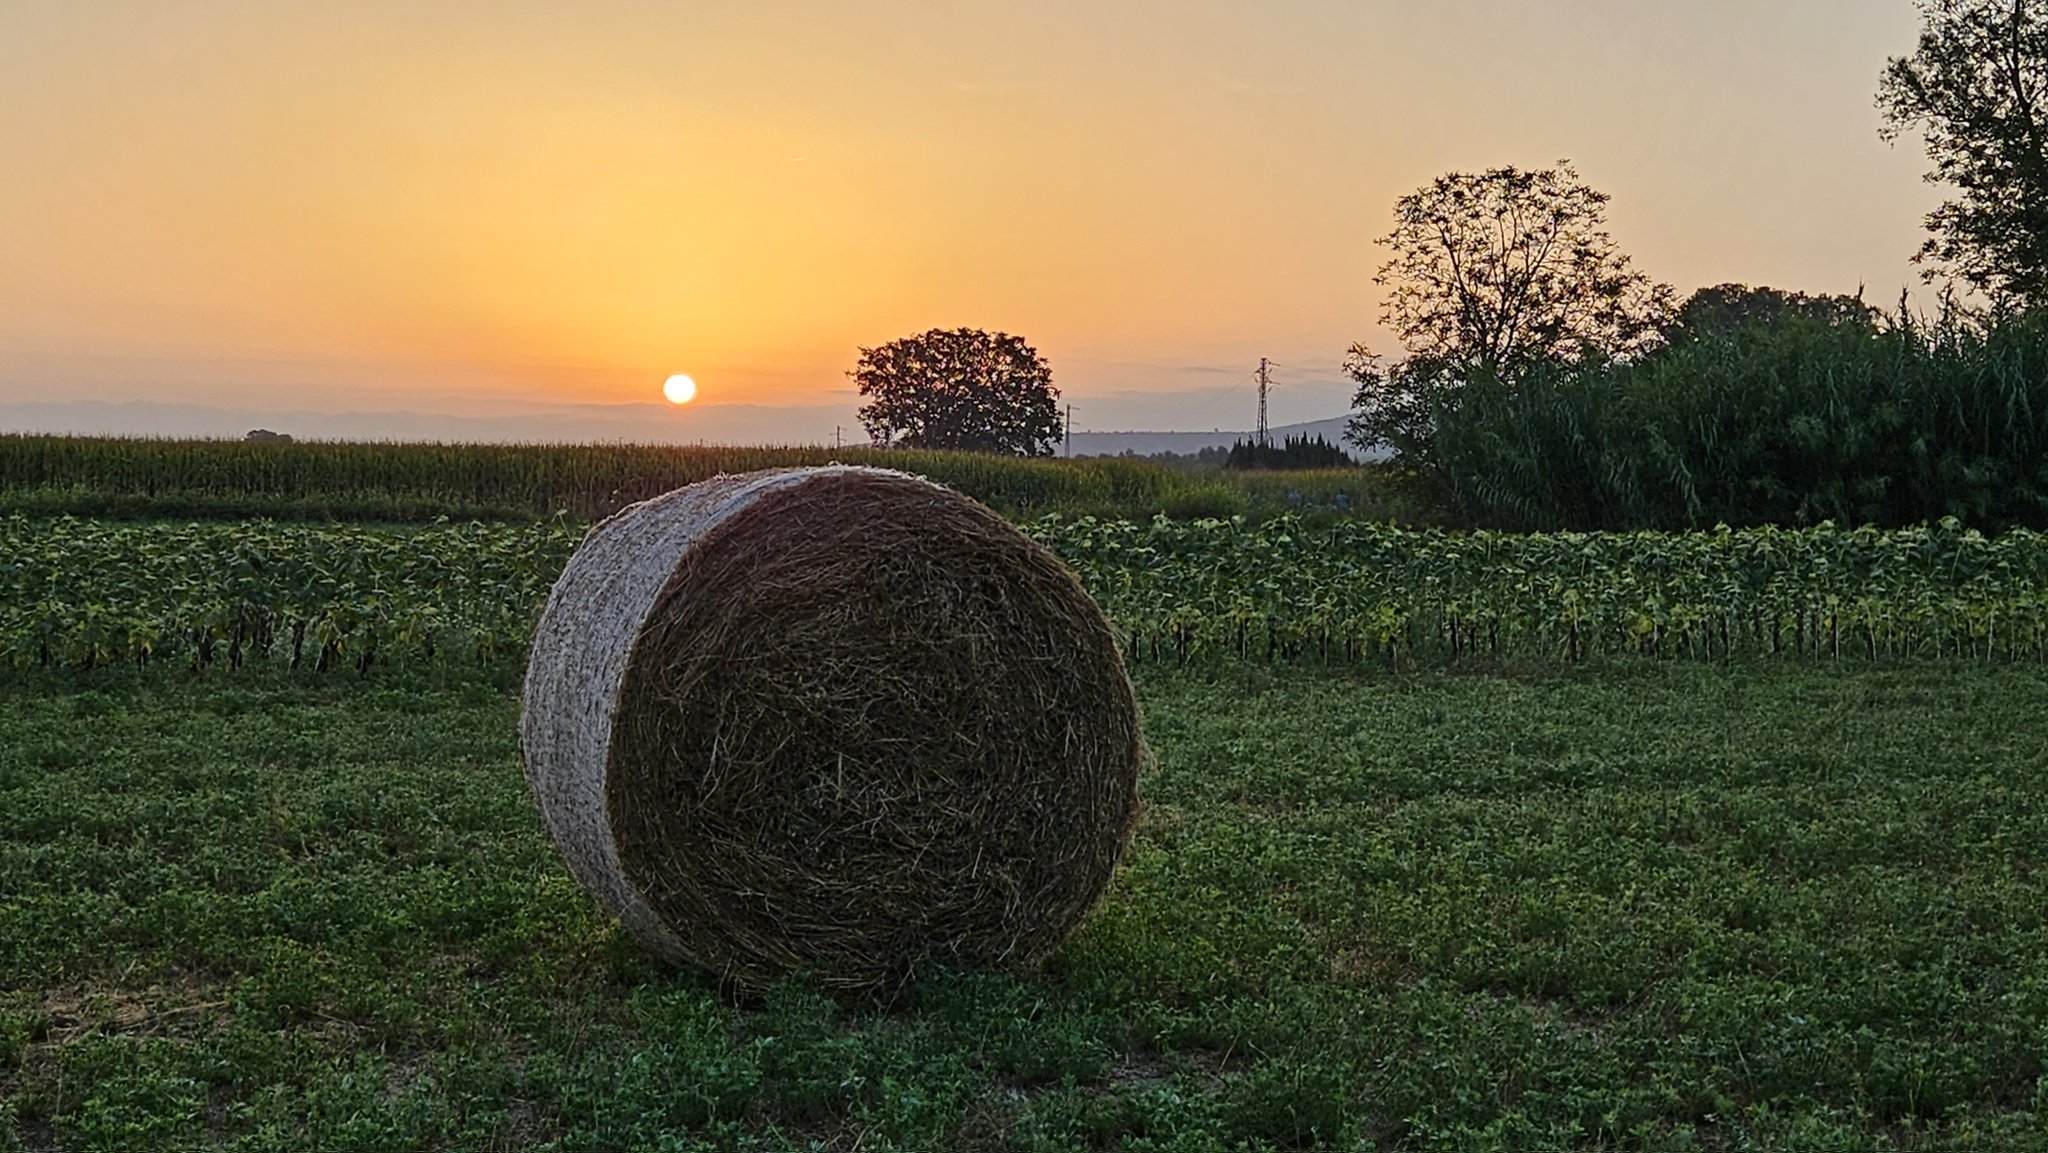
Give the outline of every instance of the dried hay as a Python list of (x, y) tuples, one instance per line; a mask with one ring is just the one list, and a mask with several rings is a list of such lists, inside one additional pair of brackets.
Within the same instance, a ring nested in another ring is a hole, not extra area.
[(719, 477), (629, 508), (592, 531), (553, 590), (530, 655), (521, 725), (526, 771), (550, 832), (578, 879), (653, 951), (753, 989), (795, 972), (847, 991), (894, 988), (931, 965), (1034, 967), (1062, 942), (1104, 890), (1132, 830), (1142, 746), (1131, 688), (1104, 616), (1056, 557), (979, 504), (926, 481), (884, 470), (835, 466)]

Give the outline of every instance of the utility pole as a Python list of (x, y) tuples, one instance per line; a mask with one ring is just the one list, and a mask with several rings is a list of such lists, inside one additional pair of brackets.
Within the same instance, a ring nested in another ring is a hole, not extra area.
[(1262, 357), (1256, 377), (1258, 391), (1257, 445), (1262, 449), (1268, 447), (1268, 393), (1271, 383), (1268, 358)]
[(842, 442), (841, 438), (842, 426), (835, 424), (834, 450), (837, 451), (842, 447)]
[(1065, 407), (1065, 419), (1063, 427), (1065, 443), (1064, 448), (1064, 457), (1072, 459), (1071, 442), (1073, 428), (1072, 421), (1072, 405), (1070, 401)]

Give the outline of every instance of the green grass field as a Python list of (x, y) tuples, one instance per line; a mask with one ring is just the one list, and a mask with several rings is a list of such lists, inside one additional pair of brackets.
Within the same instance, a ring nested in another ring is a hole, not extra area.
[(795, 985), (736, 1008), (700, 979), (653, 964), (577, 890), (547, 844), (516, 767), (516, 700), (503, 680), (147, 673), (23, 674), (0, 682), (0, 1149), (617, 1150), (2048, 1149), (2048, 738), (2041, 671), (1937, 664), (1852, 671), (1634, 663), (1530, 676), (1143, 670), (1139, 684), (1157, 757), (1138, 841), (1109, 899), (1042, 976), (939, 978), (892, 1006), (838, 1006)]

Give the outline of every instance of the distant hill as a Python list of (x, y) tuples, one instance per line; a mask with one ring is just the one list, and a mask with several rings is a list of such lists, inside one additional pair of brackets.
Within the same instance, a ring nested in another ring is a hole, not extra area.
[[(1145, 455), (1167, 452), (1190, 455), (1210, 447), (1228, 449), (1233, 443), (1251, 438), (1253, 432), (1240, 430), (1203, 432), (1145, 431), (1117, 432), (1075, 432), (1072, 437), (1073, 456), (1116, 456), (1128, 452)], [(1278, 442), (1291, 435), (1321, 436), (1359, 461), (1372, 458), (1346, 444), (1343, 439), (1348, 417), (1339, 416), (1322, 420), (1269, 427), (1269, 439)]]

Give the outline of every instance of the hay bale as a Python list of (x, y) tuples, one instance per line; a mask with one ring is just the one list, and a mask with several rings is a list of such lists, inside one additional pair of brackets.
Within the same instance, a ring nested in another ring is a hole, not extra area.
[(533, 644), (523, 698), (524, 769), (553, 837), (577, 879), (653, 951), (751, 989), (798, 971), (841, 989), (891, 988), (930, 964), (1035, 966), (1069, 934), (1106, 886), (1133, 827), (1141, 746), (1134, 698), (1106, 620), (1069, 571), (1044, 548), (977, 503), (916, 477), (878, 469), (835, 466), (718, 477), (629, 508), (593, 529), (554, 588)]

